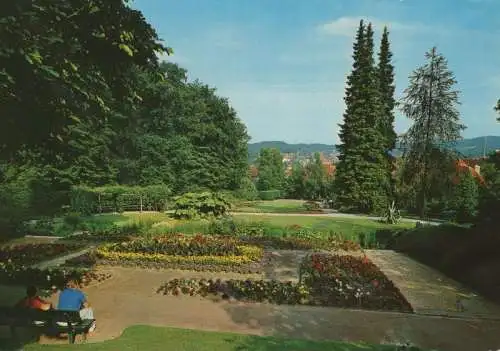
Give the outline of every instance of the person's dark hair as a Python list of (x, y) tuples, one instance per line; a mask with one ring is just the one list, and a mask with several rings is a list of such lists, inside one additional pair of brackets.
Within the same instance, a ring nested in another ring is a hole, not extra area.
[(37, 293), (37, 288), (34, 286), (28, 286), (26, 292), (28, 297), (35, 297)]

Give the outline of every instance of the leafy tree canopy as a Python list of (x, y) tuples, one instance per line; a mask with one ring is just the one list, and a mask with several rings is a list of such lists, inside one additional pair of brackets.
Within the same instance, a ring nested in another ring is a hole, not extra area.
[(153, 68), (157, 66), (157, 54), (169, 50), (160, 43), (156, 32), (146, 21), (141, 13), (129, 7), (127, 1), (117, 0), (20, 0), (16, 1), (2, 1), (0, 5), (0, 40), (2, 44), (0, 51), (0, 117), (4, 123), (0, 131), (1, 151), (8, 154), (14, 153), (23, 145), (55, 150), (60, 142), (71, 138), (70, 127), (87, 120), (104, 118), (115, 102), (132, 102), (140, 99), (130, 79), (129, 73), (136, 65)]

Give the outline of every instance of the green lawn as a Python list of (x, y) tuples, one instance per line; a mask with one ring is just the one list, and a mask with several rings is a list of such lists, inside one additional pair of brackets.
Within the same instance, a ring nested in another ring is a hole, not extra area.
[(361, 218), (339, 217), (331, 217), (296, 215), (297, 216), (261, 215), (253, 215), (235, 214), (234, 218), (238, 221), (253, 222), (264, 222), (270, 225), (283, 227), (287, 226), (298, 225), (314, 229), (328, 229), (336, 231), (370, 230), (387, 229), (400, 229), (411, 228), (415, 226), (415, 224), (410, 222), (403, 222), (393, 225), (382, 223), (375, 220)]
[(237, 334), (199, 331), (195, 330), (142, 326), (134, 326), (125, 330), (122, 336), (116, 339), (100, 343), (85, 344), (72, 346), (66, 345), (27, 345), (23, 350), (41, 351), (74, 349), (79, 350), (112, 351), (130, 351), (134, 350), (161, 351), (211, 351), (215, 350), (222, 351), (280, 351), (284, 350), (307, 351), (397, 351), (397, 346), (377, 345), (371, 345), (359, 343), (352, 343), (283, 339), (271, 337), (261, 337)]
[[(100, 231), (111, 228), (113, 226), (124, 226), (149, 227), (155, 223), (158, 223), (169, 219), (170, 218), (168, 214), (156, 212), (129, 212), (121, 214), (106, 214), (81, 217), (76, 231), (83, 229), (93, 231)], [(32, 224), (28, 226), (34, 234), (41, 235), (68, 236), (76, 230), (64, 222), (63, 218), (54, 218), (50, 224), (42, 225), (41, 221), (36, 224)]]
[(279, 200), (247, 202), (239, 206), (234, 209), (235, 212), (262, 213), (298, 213), (305, 212), (306, 208), (304, 207), (305, 201), (301, 200), (279, 199)]

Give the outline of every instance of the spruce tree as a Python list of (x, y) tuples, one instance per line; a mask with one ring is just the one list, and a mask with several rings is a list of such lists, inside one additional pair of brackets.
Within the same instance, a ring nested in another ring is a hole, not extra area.
[(405, 167), (410, 167), (411, 183), (418, 190), (417, 206), (421, 217), (425, 217), (427, 201), (430, 196), (433, 182), (432, 174), (436, 174), (434, 158), (443, 153), (443, 147), (460, 139), (462, 130), (466, 128), (460, 122), (460, 116), (457, 106), (459, 102), (459, 92), (453, 88), (457, 82), (453, 74), (449, 69), (447, 61), (434, 46), (425, 56), (427, 60), (426, 64), (418, 68), (411, 74), (409, 87), (405, 90), (402, 102), (402, 112), (410, 119), (415, 121), (404, 136), (402, 142), (404, 153)]
[[(500, 98), (497, 102), (496, 107), (495, 105), (495, 109), (500, 115)], [(497, 119), (500, 123), (500, 117), (499, 117)]]
[(361, 20), (353, 48), (353, 69), (348, 78), (345, 98), (346, 108), (339, 136), (341, 142), (337, 147), (340, 153), (335, 180), (336, 198), (337, 204), (341, 210), (352, 212), (372, 212), (379, 211), (387, 205), (387, 194), (390, 187), (386, 170), (388, 165), (385, 149), (384, 137), (377, 126), (379, 122), (381, 108), (378, 87), (378, 79), (373, 57), (373, 32), (371, 24), (365, 25)]
[(378, 57), (378, 78), (381, 107), (380, 126), (382, 132), (386, 140), (386, 146), (387, 151), (394, 150), (397, 136), (394, 130), (394, 116), (395, 100), (394, 95), (395, 91), (394, 78), (394, 67), (392, 64), (392, 53), (390, 49), (389, 34), (387, 27), (384, 27)]

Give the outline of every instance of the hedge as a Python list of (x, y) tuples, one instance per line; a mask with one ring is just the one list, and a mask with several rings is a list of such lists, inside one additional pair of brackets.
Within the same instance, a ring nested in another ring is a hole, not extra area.
[(275, 200), (280, 198), (281, 196), (281, 191), (279, 190), (268, 190), (266, 191), (259, 191), (259, 198), (262, 200)]
[(167, 209), (168, 202), (171, 191), (169, 187), (164, 185), (145, 186), (144, 187), (132, 186), (112, 186), (93, 188), (78, 186), (72, 188), (70, 196), (71, 204), (71, 211), (87, 215), (98, 213), (111, 212), (122, 212), (126, 210), (132, 211), (147, 210), (163, 211)]

